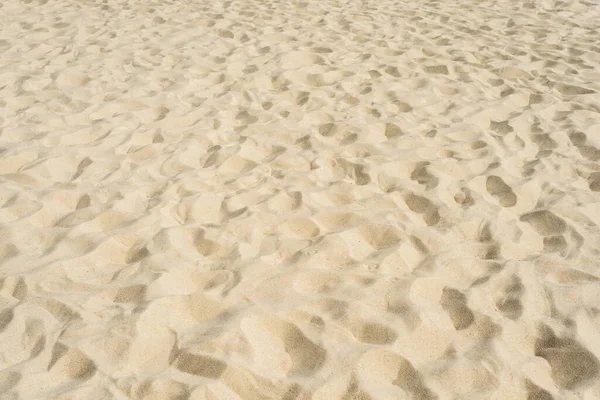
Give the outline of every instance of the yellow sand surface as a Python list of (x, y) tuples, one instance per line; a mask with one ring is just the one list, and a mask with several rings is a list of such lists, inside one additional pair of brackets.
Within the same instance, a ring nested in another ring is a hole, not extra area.
[(0, 399), (280, 400), (455, 399), (600, 399), (600, 3), (594, 0), (394, 0), (1, 0), (0, 5)]

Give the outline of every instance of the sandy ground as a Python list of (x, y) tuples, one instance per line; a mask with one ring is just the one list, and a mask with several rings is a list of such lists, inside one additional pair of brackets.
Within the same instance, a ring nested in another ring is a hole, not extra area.
[(0, 3), (0, 394), (1, 399), (364, 399), (599, 399), (600, 395), (600, 37), (600, 7), (596, 1), (396, 1), (5, 0)]

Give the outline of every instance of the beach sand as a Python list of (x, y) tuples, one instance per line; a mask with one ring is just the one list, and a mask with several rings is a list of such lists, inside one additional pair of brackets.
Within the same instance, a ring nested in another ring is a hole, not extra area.
[(1, 399), (212, 399), (356, 399), (599, 399), (600, 389), (600, 8), (595, 1), (423, 1), (249, 0), (245, 1), (155, 0), (3, 0), (0, 4), (0, 394)]

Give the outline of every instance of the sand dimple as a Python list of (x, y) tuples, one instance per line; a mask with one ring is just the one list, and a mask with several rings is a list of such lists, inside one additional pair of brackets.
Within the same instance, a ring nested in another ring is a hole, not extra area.
[(541, 357), (547, 360), (552, 370), (552, 378), (561, 388), (574, 389), (581, 385), (586, 383), (593, 379), (597, 378), (600, 370), (600, 363), (595, 355), (590, 352), (574, 340), (557, 338), (549, 327), (542, 326), (539, 331), (540, 336), (536, 342), (536, 355)]
[(486, 188), (488, 192), (492, 195), (497, 198), (498, 202), (504, 207), (511, 207), (515, 205), (517, 201), (517, 198), (510, 186), (506, 184), (504, 180), (497, 176), (491, 176), (487, 177), (486, 184)]
[(361, 224), (356, 228), (350, 229), (344, 232), (343, 236), (350, 248), (351, 256), (355, 258), (363, 258), (375, 251), (380, 251), (395, 245), (399, 242), (401, 238), (399, 232), (389, 226), (373, 224)]
[(474, 322), (474, 315), (467, 305), (467, 297), (458, 290), (449, 288), (444, 288), (440, 301), (440, 303), (444, 310), (448, 312), (456, 329), (461, 330), (468, 328)]
[(387, 123), (385, 127), (385, 133), (386, 138), (391, 139), (400, 136), (402, 136), (403, 133), (400, 127), (392, 123)]
[(512, 276), (503, 286), (503, 288), (497, 293), (496, 298), (497, 299), (495, 304), (497, 308), (504, 316), (513, 320), (520, 318), (523, 313), (523, 304), (521, 299), (524, 293), (524, 287), (519, 277), (517, 276)]
[(565, 232), (567, 226), (565, 221), (550, 211), (546, 210), (541, 210), (522, 215), (520, 220), (529, 223), (540, 235), (544, 236), (559, 235)]
[(588, 183), (589, 187), (590, 190), (596, 192), (600, 192), (600, 172), (594, 172), (596, 173), (592, 173), (588, 179)]
[(570, 96), (575, 95), (584, 95), (591, 94), (595, 93), (595, 91), (590, 89), (578, 86), (565, 84), (559, 82), (556, 86), (557, 89), (561, 94)]
[(297, 326), (273, 316), (264, 316), (262, 317), (247, 317), (242, 324), (242, 329), (255, 351), (255, 362), (260, 369), (270, 369), (274, 374), (293, 375), (310, 375), (320, 368), (326, 359), (326, 351), (306, 337)]
[(89, 379), (95, 372), (96, 368), (93, 362), (86, 357), (80, 350), (71, 348), (61, 344), (57, 344), (53, 349), (52, 356), (48, 368), (49, 372), (57, 377), (63, 378), (63, 376), (72, 379)]
[(226, 363), (214, 358), (201, 355), (192, 354), (182, 351), (178, 356), (175, 362), (175, 368), (185, 373), (212, 379), (216, 379), (220, 377), (226, 368)]
[(388, 396), (403, 397), (408, 397), (418, 399), (434, 399), (438, 397), (427, 387), (422, 377), (414, 367), (410, 361), (399, 355), (386, 350), (372, 350), (364, 355), (358, 362), (358, 367), (361, 369), (359, 373), (364, 386), (376, 391), (380, 390), (381, 396), (385, 392)]
[(440, 216), (437, 207), (430, 200), (425, 197), (416, 194), (410, 193), (405, 198), (406, 203), (409, 209), (414, 212), (422, 215), (425, 222), (428, 226), (435, 225), (440, 221)]
[(529, 80), (533, 78), (528, 72), (516, 67), (504, 67), (506, 68), (502, 68), (499, 72), (499, 76), (504, 79), (511, 79), (509, 80), (522, 79)]
[(0, 391), (2, 399), (315, 399), (600, 399), (600, 248), (600, 33), (600, 8), (588, 0), (556, 1), (463, 0), (449, 1), (252, 0), (178, 1), (107, 0), (89, 1), (7, 0), (0, 2)]

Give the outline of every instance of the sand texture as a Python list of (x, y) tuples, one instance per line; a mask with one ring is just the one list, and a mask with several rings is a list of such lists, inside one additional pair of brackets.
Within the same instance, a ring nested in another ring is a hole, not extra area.
[(268, 400), (487, 399), (503, 400), (600, 399), (600, 6), (597, 1), (511, 0), (384, 1), (292, 0), (1, 0), (0, 11), (0, 399)]

